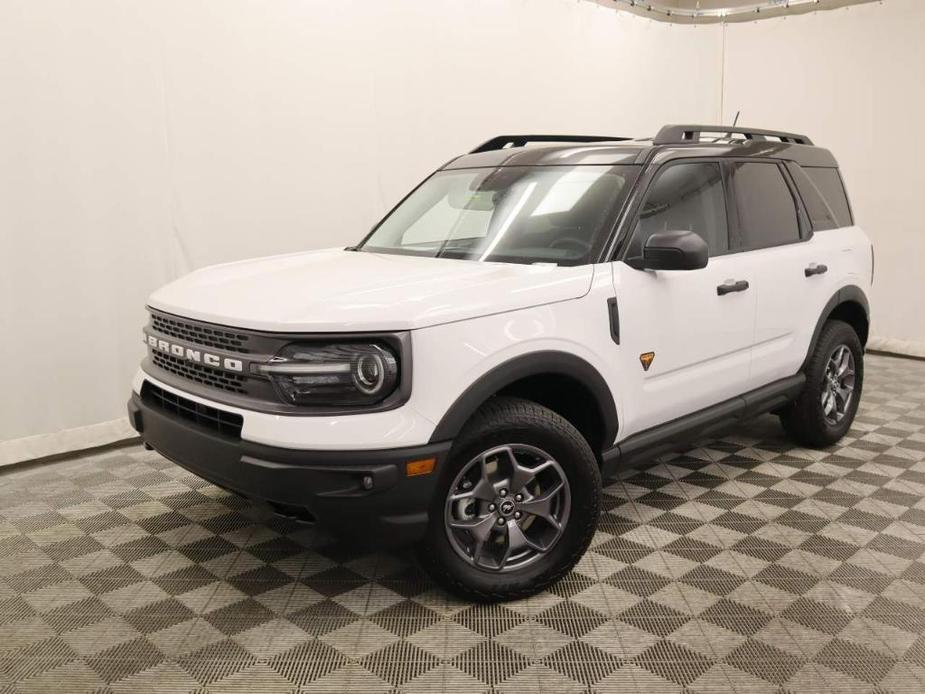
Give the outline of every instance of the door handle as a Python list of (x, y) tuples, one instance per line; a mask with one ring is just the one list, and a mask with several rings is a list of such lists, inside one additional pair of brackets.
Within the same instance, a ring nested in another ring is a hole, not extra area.
[(804, 273), (806, 277), (810, 277), (814, 275), (820, 275), (826, 273), (828, 268), (825, 264), (819, 264), (813, 263), (804, 269)]
[(748, 281), (743, 280), (737, 281), (731, 281), (731, 280), (721, 285), (717, 286), (716, 291), (719, 296), (735, 292), (741, 292), (746, 290), (750, 287)]

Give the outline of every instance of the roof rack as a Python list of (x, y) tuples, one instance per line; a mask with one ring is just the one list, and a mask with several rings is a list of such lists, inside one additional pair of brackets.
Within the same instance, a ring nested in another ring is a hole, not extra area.
[(587, 143), (613, 141), (624, 141), (632, 139), (628, 137), (598, 136), (585, 135), (502, 135), (491, 138), (474, 149), (469, 153), (476, 153), (502, 149), (510, 147), (523, 147), (529, 142), (562, 142)]
[(813, 145), (812, 139), (804, 135), (779, 131), (721, 125), (664, 125), (653, 140), (653, 144), (658, 145), (695, 143), (700, 142), (702, 133), (713, 133), (725, 135), (740, 134), (747, 140), (765, 140), (769, 138), (776, 138), (781, 142), (790, 144)]

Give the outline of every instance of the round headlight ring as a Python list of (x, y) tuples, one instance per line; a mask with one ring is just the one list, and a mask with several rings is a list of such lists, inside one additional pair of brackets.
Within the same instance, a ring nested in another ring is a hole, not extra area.
[(359, 356), (355, 361), (353, 367), (353, 382), (357, 389), (366, 395), (375, 395), (382, 387), (385, 379), (386, 367), (380, 353), (367, 353)]

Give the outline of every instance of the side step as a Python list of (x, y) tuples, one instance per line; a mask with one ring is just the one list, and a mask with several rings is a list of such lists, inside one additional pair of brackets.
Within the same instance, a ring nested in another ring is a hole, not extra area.
[(632, 466), (677, 449), (693, 440), (717, 434), (756, 416), (778, 409), (795, 399), (801, 391), (806, 380), (804, 373), (799, 373), (709, 407), (632, 435), (603, 453), (602, 475), (606, 477), (615, 474), (619, 469)]

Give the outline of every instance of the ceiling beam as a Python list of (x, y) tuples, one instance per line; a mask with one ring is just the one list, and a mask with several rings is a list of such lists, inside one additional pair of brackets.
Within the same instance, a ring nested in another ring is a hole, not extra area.
[(754, 21), (759, 19), (841, 8), (852, 5), (871, 2), (881, 2), (884, 0), (589, 0), (603, 6), (627, 11), (661, 21), (681, 23), (708, 23)]

